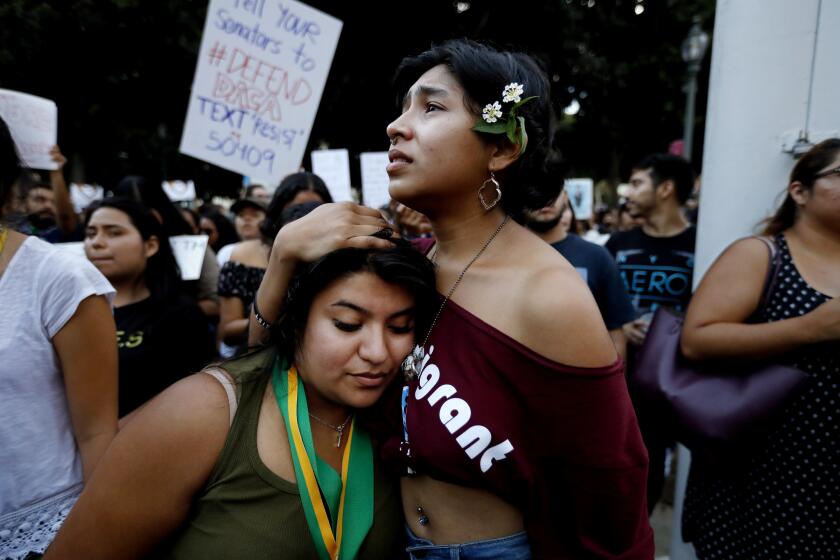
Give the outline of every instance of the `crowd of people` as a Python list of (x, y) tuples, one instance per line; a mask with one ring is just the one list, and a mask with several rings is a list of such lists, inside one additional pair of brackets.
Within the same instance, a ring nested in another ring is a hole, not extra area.
[[(457, 39), (403, 60), (395, 77), (400, 115), (387, 126), (391, 204), (381, 210), (334, 200), (322, 178), (303, 171), (286, 176), (275, 189), (252, 184), (231, 207), (178, 208), (155, 180), (129, 175), (78, 216), (71, 206), (57, 146), (49, 183), (24, 171), (8, 128), (0, 119), (0, 468), (0, 558), (499, 558), (654, 558), (654, 539), (648, 515), (661, 498), (675, 443), (673, 430), (637, 396), (633, 371), (655, 312), (663, 307), (686, 315), (681, 350), (689, 360), (777, 360), (808, 373), (809, 383), (752, 442), (746, 459), (726, 471), (693, 464), (685, 502), (683, 533), (702, 559), (833, 558), (840, 556), (837, 410), (840, 361), (840, 139), (817, 144), (794, 165), (783, 204), (757, 237), (740, 240), (723, 252), (692, 295), (696, 231), (695, 178), (691, 165), (678, 155), (653, 154), (634, 164), (620, 206), (587, 223), (575, 219), (556, 154), (549, 80), (530, 56)], [(168, 239), (185, 234), (209, 236), (198, 280), (183, 281)], [(766, 270), (777, 250), (782, 264), (770, 295), (762, 299)], [(83, 240), (84, 259), (54, 243)], [(486, 127), (502, 120), (505, 135)]]

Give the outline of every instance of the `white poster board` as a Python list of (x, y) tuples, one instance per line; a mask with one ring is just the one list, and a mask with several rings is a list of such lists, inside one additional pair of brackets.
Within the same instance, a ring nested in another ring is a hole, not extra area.
[(104, 198), (104, 188), (98, 185), (80, 184), (72, 183), (69, 185), (71, 201), (77, 214), (82, 212), (86, 208), (93, 202)]
[(49, 155), (50, 148), (57, 143), (57, 106), (53, 101), (39, 97), (6, 89), (0, 89), (0, 115), (8, 126), (20, 154), (25, 164), (30, 168), (54, 170), (58, 168)]
[(333, 150), (316, 150), (311, 152), (311, 161), (313, 173), (321, 177), (326, 184), (330, 193), (335, 201), (353, 201), (350, 176), (349, 155), (347, 149), (335, 149)]
[(294, 0), (210, 0), (180, 147), (181, 152), (243, 175), (264, 177), (276, 184), (283, 177), (299, 169), (342, 27), (341, 21)]
[(568, 194), (569, 201), (574, 213), (576, 219), (581, 220), (587, 220), (591, 218), (593, 214), (592, 210), (594, 197), (594, 183), (592, 179), (588, 178), (574, 178), (565, 180), (564, 187)]
[(199, 278), (209, 238), (207, 235), (183, 235), (170, 237), (170, 245), (176, 261), (180, 269), (182, 281), (196, 280)]
[(187, 181), (163, 181), (162, 184), (163, 189), (170, 201), (177, 202), (190, 202), (196, 199), (196, 192), (194, 182), (191, 180)]
[(360, 154), (361, 175), (362, 187), (362, 201), (364, 205), (373, 208), (379, 208), (390, 203), (390, 197), (388, 189), (389, 183), (389, 177), (386, 171), (386, 167), (389, 163), (387, 151), (381, 152), (368, 152)]

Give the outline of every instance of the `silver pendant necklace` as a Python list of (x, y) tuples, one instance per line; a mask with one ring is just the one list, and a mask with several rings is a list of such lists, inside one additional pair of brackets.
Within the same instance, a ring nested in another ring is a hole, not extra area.
[[(401, 368), (407, 381), (418, 379), (426, 356), (425, 347), (436, 324), (447, 302), (448, 302), (469, 268), (482, 254), (509, 221), (510, 216), (506, 215), (504, 219), (476, 254), (467, 264), (461, 272), (440, 306), (429, 328), (422, 344), (415, 347), (409, 356), (405, 358)], [(421, 506), (418, 505), (416, 509), (418, 516), (417, 522), (424, 527), (430, 523), (430, 519)], [(437, 250), (431, 258), (432, 262), (436, 265)]]
[[(488, 247), (508, 222), (511, 216), (507, 215), (497, 228), (490, 236), (481, 248), (467, 264), (461, 272), (440, 306), (428, 330), (422, 345), (416, 345), (410, 355), (406, 358), (402, 364), (401, 369), (407, 381), (418, 379), (425, 355), (425, 347), (436, 324), (445, 306), (460, 283), (467, 271)], [(437, 255), (437, 249), (431, 261), (435, 264)]]
[(337, 432), (336, 441), (336, 446), (337, 448), (341, 446), (341, 442), (343, 435), (343, 433), (351, 419), (353, 415), (349, 415), (340, 425), (336, 426), (329, 423), (310, 412), (309, 416), (321, 424), (326, 426)]

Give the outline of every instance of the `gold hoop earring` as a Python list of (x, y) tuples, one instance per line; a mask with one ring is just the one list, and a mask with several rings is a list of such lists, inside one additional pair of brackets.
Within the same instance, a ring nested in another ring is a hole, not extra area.
[[(493, 172), (490, 173), (490, 178), (484, 181), (478, 191), (478, 197), (482, 205), (487, 212), (492, 209), (497, 205), (501, 199), (502, 195), (499, 182), (496, 180)], [(483, 191), (488, 185), (488, 183), (492, 183), (495, 188), (496, 194), (495, 199), (488, 203), (484, 198)]]

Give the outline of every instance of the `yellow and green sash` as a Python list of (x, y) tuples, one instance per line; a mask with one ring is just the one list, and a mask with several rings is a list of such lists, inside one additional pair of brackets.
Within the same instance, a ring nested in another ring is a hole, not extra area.
[(288, 367), (278, 359), (274, 367), (272, 382), (276, 398), (286, 425), (297, 482), (305, 517), (320, 560), (354, 560), (373, 522), (374, 485), (373, 480), (373, 452), (369, 435), (356, 424), (355, 417), (351, 424), (342, 461), (342, 473), (338, 473), (315, 453), (306, 398), (302, 383), (294, 366)]

